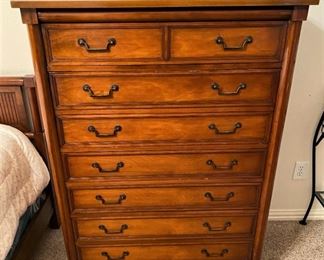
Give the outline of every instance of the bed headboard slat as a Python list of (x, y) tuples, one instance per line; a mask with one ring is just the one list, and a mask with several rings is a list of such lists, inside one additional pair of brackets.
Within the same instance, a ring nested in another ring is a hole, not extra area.
[(27, 131), (30, 127), (26, 111), (23, 94), (23, 82), (20, 78), (12, 79), (7, 77), (3, 78), (0, 78), (0, 122), (6, 124), (13, 126), (17, 128), (22, 131)]
[(26, 136), (28, 136), (42, 155), (44, 159), (46, 159), (44, 138), (37, 101), (37, 98), (35, 88), (35, 81), (33, 76), (28, 76), (24, 77), (0, 77), (0, 123), (10, 125), (24, 132)]

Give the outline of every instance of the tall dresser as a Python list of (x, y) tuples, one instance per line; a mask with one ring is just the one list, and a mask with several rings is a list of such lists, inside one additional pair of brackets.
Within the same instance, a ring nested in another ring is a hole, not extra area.
[(302, 21), (307, 17), (308, 5), (317, 4), (318, 0), (86, 0), (11, 0), (12, 6), (21, 8), (22, 20), (28, 27), (37, 81), (37, 89), (56, 199), (69, 259), (97, 260), (242, 259), (261, 259), (262, 248), (278, 155)]

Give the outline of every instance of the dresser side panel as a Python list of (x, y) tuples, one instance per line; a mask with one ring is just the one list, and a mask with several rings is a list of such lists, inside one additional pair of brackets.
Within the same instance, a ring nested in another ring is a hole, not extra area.
[(293, 74), (297, 51), (302, 22), (300, 21), (291, 21), (289, 24), (287, 38), (281, 75), (273, 119), (270, 142), (269, 144), (268, 155), (264, 177), (264, 183), (263, 183), (257, 227), (253, 253), (253, 259), (257, 260), (261, 258), (262, 248), (265, 234), (269, 211), (277, 163), (279, 154), (280, 144), (284, 126), (285, 119), (288, 103)]
[(66, 194), (61, 160), (59, 151), (58, 138), (56, 130), (55, 118), (51, 98), (46, 67), (45, 57), (40, 27), (38, 25), (28, 24), (28, 30), (32, 53), (37, 86), (36, 90), (44, 129), (47, 149), (51, 171), (51, 177), (53, 184), (56, 201), (59, 210), (59, 214), (62, 224), (62, 228), (69, 259), (77, 259), (75, 247), (73, 243), (74, 239), (73, 237), (66, 198), (67, 198)]

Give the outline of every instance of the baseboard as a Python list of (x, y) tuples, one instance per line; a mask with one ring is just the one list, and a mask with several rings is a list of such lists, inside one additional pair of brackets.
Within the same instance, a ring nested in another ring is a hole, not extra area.
[[(269, 216), (269, 220), (278, 220), (276, 221), (283, 220), (300, 220), (302, 219), (304, 215), (306, 210), (304, 209), (296, 209), (282, 210), (272, 209), (274, 210), (270, 210)], [(311, 220), (324, 220), (324, 209), (312, 209), (310, 213), (308, 219)]]

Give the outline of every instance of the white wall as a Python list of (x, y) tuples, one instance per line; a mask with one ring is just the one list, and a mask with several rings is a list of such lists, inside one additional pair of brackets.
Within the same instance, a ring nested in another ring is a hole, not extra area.
[(33, 74), (32, 62), (28, 38), (27, 33), (26, 26), (22, 24), (21, 20), (20, 11), (17, 9), (10, 9), (10, 0), (0, 0), (0, 75), (18, 75)]
[[(310, 178), (306, 180), (293, 181), (292, 177), (295, 161), (304, 161), (311, 160), (311, 156), (310, 151), (313, 132), (321, 113), (324, 108), (324, 0), (322, 2), (320, 6), (311, 7), (308, 21), (304, 23), (302, 32), (292, 89), (281, 148), (271, 207), (271, 216), (274, 218), (294, 218), (298, 215), (303, 214), (309, 200), (310, 192)], [(31, 58), (26, 29), (21, 22), (19, 10), (10, 8), (9, 0), (0, 2), (0, 75), (21, 75), (33, 73)], [(323, 174), (319, 179), (319, 185), (324, 191), (324, 142), (321, 149), (319, 149), (319, 171)], [(317, 201), (315, 206), (320, 209)]]

